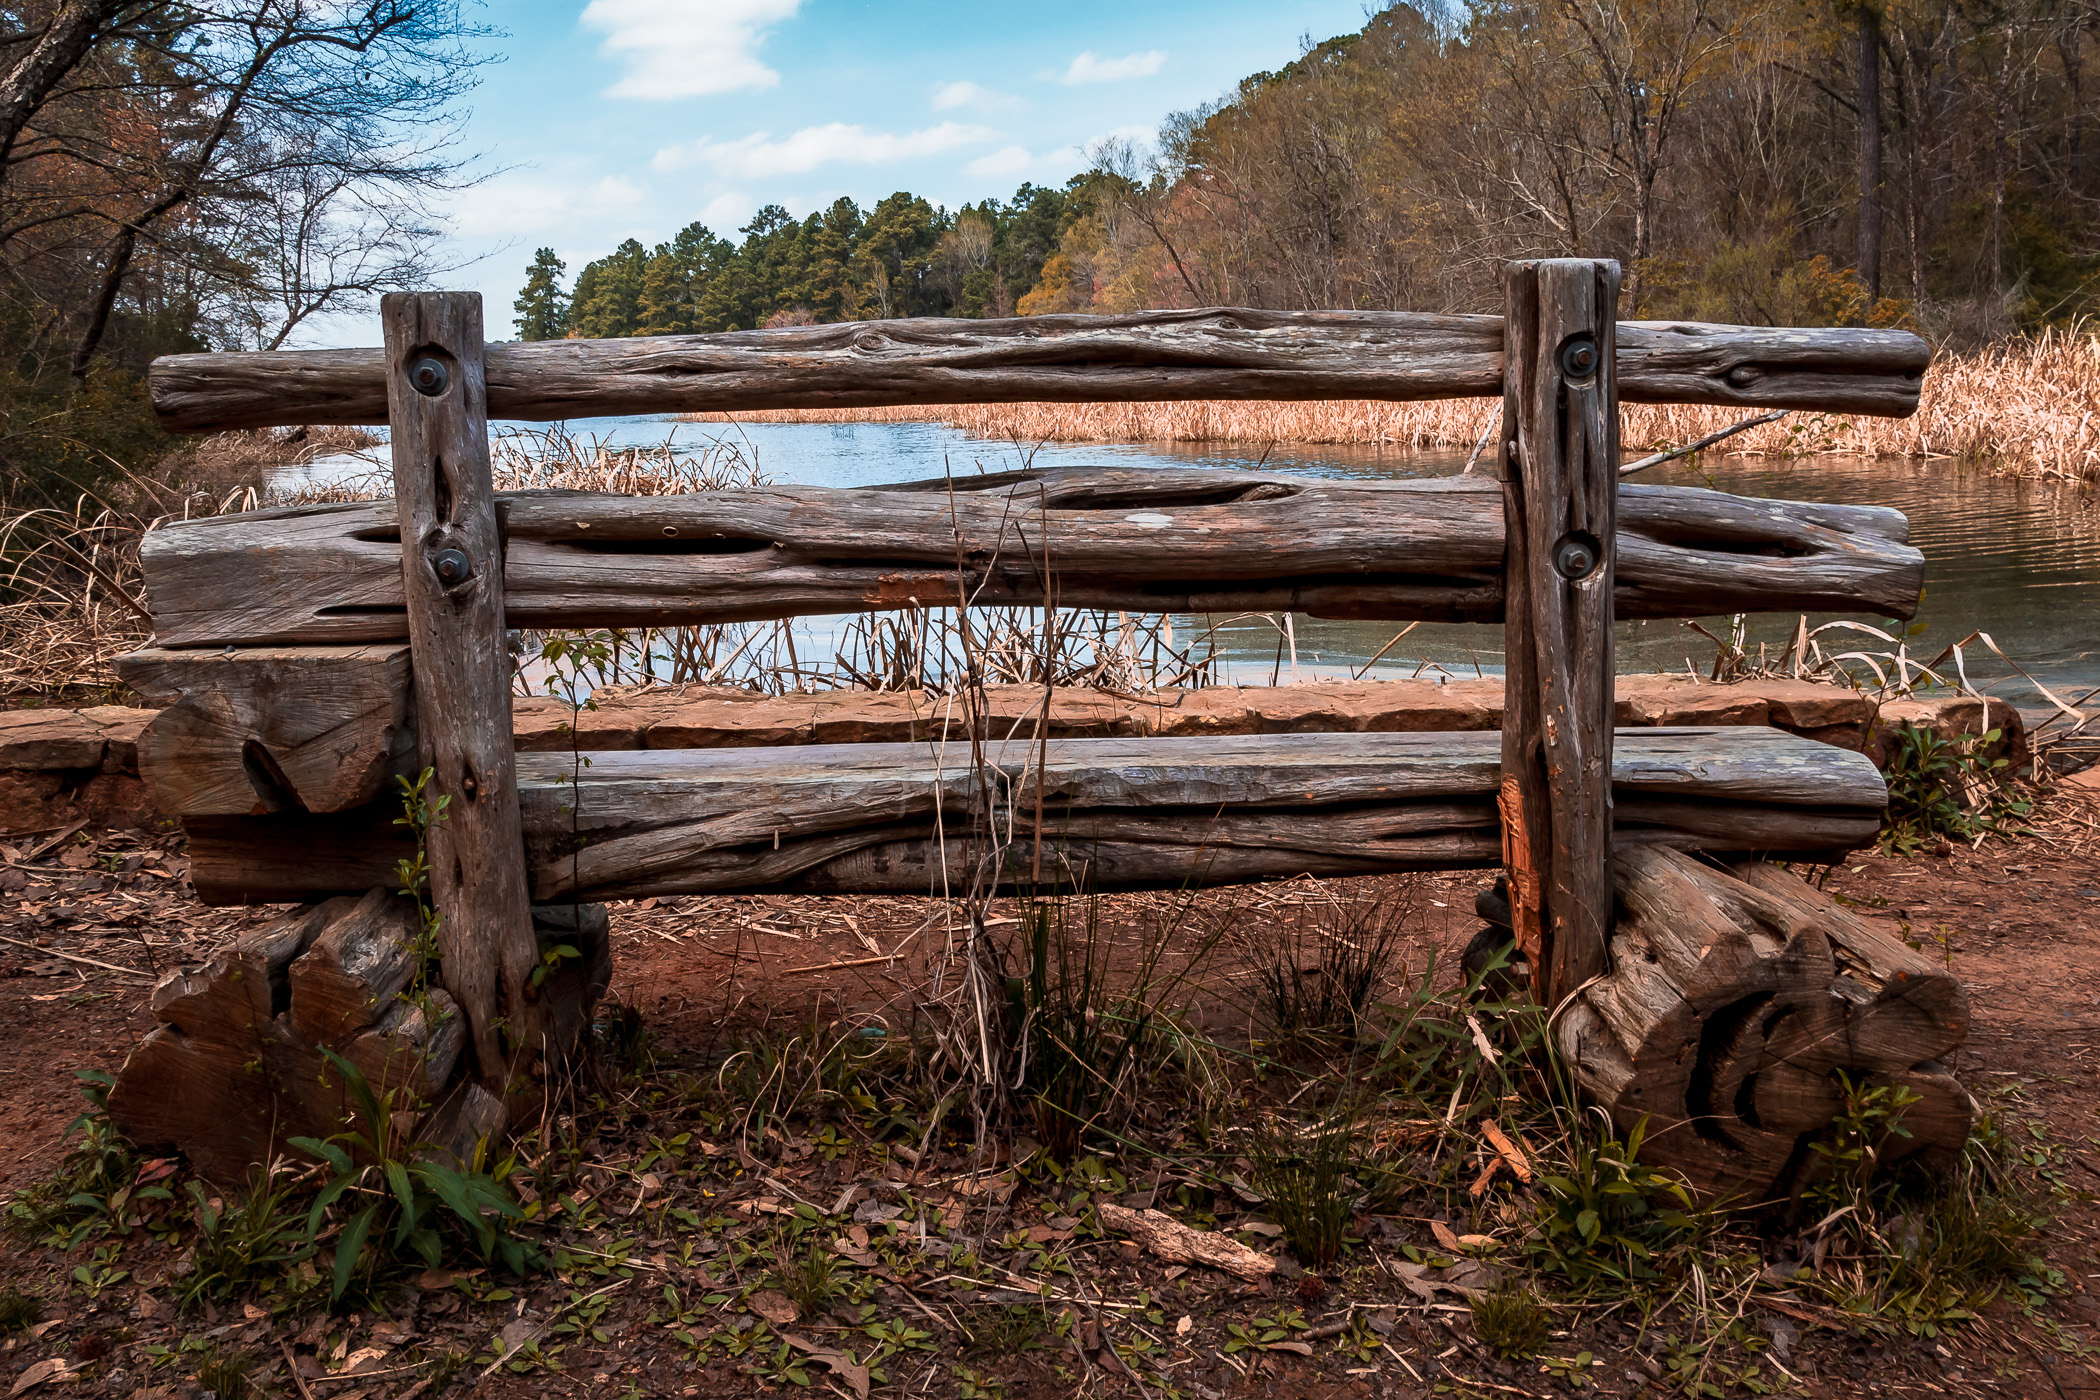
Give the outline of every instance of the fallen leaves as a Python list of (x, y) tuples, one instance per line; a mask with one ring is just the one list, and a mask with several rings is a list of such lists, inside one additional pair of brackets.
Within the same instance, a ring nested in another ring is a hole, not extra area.
[(74, 1366), (62, 1358), (50, 1358), (31, 1365), (16, 1378), (9, 1392), (10, 1397), (21, 1395), (48, 1382), (63, 1382), (75, 1379), (87, 1368)]
[(776, 1290), (764, 1289), (753, 1293), (746, 1299), (746, 1306), (764, 1320), (777, 1327), (789, 1325), (798, 1321), (800, 1314), (794, 1302)]
[(870, 1388), (870, 1367), (857, 1363), (848, 1355), (792, 1333), (783, 1333), (783, 1338), (790, 1346), (804, 1353), (812, 1363), (822, 1365), (847, 1384), (861, 1400), (868, 1396)]

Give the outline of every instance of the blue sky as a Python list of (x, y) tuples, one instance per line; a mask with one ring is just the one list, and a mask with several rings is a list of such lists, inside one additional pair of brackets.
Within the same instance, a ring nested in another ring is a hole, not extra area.
[[(496, 174), (450, 201), (454, 258), (479, 260), (444, 279), (446, 285), (483, 291), (490, 338), (510, 336), (511, 303), (535, 248), (549, 245), (575, 270), (631, 236), (653, 245), (696, 218), (727, 237), (769, 201), (803, 215), (847, 194), (865, 206), (902, 188), (951, 207), (989, 195), (1007, 197), (1022, 180), (1058, 184), (1084, 166), (1083, 150), (1104, 135), (1148, 138), (1166, 113), (1216, 98), (1244, 75), (1296, 57), (1304, 34), (1318, 40), (1363, 26), (1365, 0), (1058, 0), (1045, 4), (820, 0), (489, 0), (481, 16), (506, 31), (472, 101), (467, 143)], [(310, 345), (370, 337), (370, 318), (345, 316), (303, 338)]]

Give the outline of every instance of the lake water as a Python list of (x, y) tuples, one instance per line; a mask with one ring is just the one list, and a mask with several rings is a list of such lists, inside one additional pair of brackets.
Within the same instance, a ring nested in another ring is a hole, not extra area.
[[(1928, 661), (1972, 632), (1983, 631), (2020, 667), (2068, 702), (2100, 685), (2100, 502), (2089, 487), (1995, 476), (1943, 462), (1827, 457), (1790, 460), (1710, 457), (1695, 471), (1674, 462), (1640, 475), (1643, 482), (1704, 485), (1749, 496), (1885, 505), (1905, 512), (1913, 541), (1927, 556), (1926, 593), (1917, 617), (1908, 626), (1859, 613), (1853, 618), (1901, 635), (1913, 658)], [(1196, 444), (1052, 444), (1036, 447), (980, 440), (934, 423), (720, 425), (633, 418), (596, 420), (587, 429), (608, 443), (733, 444), (774, 483), (862, 486), (1033, 466), (1111, 464), (1239, 468), (1347, 479), (1386, 479), (1449, 475), (1461, 470), (1465, 454), (1332, 445), (1279, 446), (1267, 454)], [(1399, 624), (1298, 618), (1290, 640), (1265, 620), (1232, 624), (1218, 633), (1232, 679), (1248, 682), (1354, 673), (1391, 640)], [(1423, 623), (1371, 668), (1371, 676), (1497, 674), (1502, 662), (1500, 627)], [(1617, 660), (1620, 671), (1707, 670), (1715, 645), (1675, 621), (1621, 623)], [(1970, 681), (2030, 711), (2048, 707), (2041, 694), (1979, 641), (1964, 648)], [(1797, 619), (1773, 614), (1748, 619), (1751, 654), (1763, 640), (1775, 656), (1785, 648)], [(1838, 630), (1821, 636), (1825, 652), (1892, 652), (1890, 642)], [(287, 486), (370, 468), (337, 458), (283, 476)], [(808, 618), (806, 655), (824, 653), (837, 621)], [(1703, 620), (1712, 631), (1726, 634), (1726, 618)], [(1812, 628), (1837, 615), (1811, 615)]]

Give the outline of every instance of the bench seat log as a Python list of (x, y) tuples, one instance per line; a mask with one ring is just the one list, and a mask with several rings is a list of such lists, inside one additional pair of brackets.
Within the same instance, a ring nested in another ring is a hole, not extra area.
[[(952, 881), (966, 881), (964, 843), (936, 844), (936, 816), (954, 833), (979, 787), (965, 743), (597, 753), (579, 775), (566, 753), (517, 755), (521, 811), (535, 900), (619, 898), (766, 888), (923, 894), (937, 889), (944, 857)], [(1496, 865), (1500, 735), (1486, 732), (1241, 735), (1204, 739), (1058, 739), (1047, 744), (1046, 837), (1104, 887), (1180, 886), (1194, 874), (1206, 883)], [(1831, 851), (1871, 841), (1887, 796), (1880, 775), (1863, 755), (1772, 730), (1644, 728), (1619, 731), (1613, 773), (1620, 843), (1659, 843), (1701, 850)], [(291, 902), (385, 882), (402, 850), (390, 803), (353, 813), (189, 819), (192, 879), (206, 903)], [(1024, 840), (1034, 811), (1033, 744), (1018, 741), (989, 749), (988, 761), (1017, 785), (1002, 798)]]
[[(1500, 316), (1373, 311), (1287, 311), (1202, 307), (1104, 317), (1069, 315), (987, 320), (920, 318), (697, 335), (506, 343), (487, 346), (488, 413), (493, 418), (551, 420), (624, 414), (1021, 401), (1150, 401), (1188, 399), (1434, 399), (1502, 394), (1503, 322)], [(1931, 350), (1908, 332), (1846, 328), (1768, 328), (1672, 322), (1624, 322), (1618, 336), (1618, 393), (1624, 402), (1700, 403), (1900, 416), (1914, 411)], [(157, 359), (148, 377), (161, 426), (171, 431), (207, 431), (303, 424), (380, 424), (388, 421), (383, 354), (377, 349), (182, 354)]]
[[(956, 480), (872, 489), (799, 487), (648, 497), (557, 492), (501, 493), (507, 543), (503, 585), (508, 625), (526, 628), (700, 624), (899, 609), (955, 601), (958, 549), (966, 559), (963, 581), (975, 605), (1040, 604), (1047, 558), (1063, 605), (1148, 612), (1300, 611), (1321, 617), (1493, 621), (1502, 617), (1504, 535), (1500, 489), (1491, 481), (1342, 482), (1228, 471), (1059, 469)], [(1619, 488), (1616, 607), (1619, 617), (1659, 618), (1755, 611), (1863, 611), (1908, 618), (1916, 609), (1924, 568), (1901, 513), (1881, 507), (1762, 500), (1694, 488), (1630, 485)], [(158, 646), (270, 646), (388, 641), (406, 636), (400, 549), (391, 501), (271, 509), (168, 525), (147, 534), (141, 554)]]

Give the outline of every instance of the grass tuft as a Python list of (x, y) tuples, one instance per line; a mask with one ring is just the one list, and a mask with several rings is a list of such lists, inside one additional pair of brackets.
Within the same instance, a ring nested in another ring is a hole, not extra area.
[(41, 1312), (42, 1301), (34, 1295), (9, 1287), (0, 1290), (0, 1334), (11, 1334), (24, 1329), (36, 1322)]
[(1505, 1285), (1469, 1299), (1475, 1333), (1481, 1342), (1506, 1361), (1519, 1362), (1533, 1359), (1544, 1350), (1551, 1333), (1551, 1313), (1538, 1295), (1527, 1289)]

